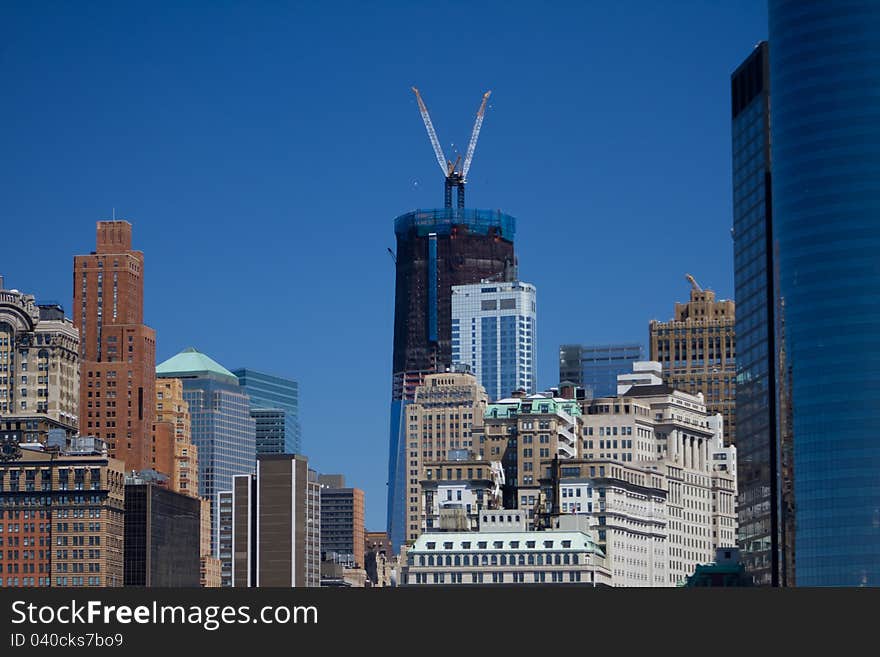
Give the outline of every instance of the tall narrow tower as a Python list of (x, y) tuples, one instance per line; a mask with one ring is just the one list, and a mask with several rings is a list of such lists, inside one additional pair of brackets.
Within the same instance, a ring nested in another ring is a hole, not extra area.
[[(483, 280), (514, 281), (516, 276), (516, 261), (514, 249), (515, 218), (496, 210), (467, 209), (463, 207), (463, 187), (482, 121), (487, 92), (479, 109), (465, 162), (458, 175), (454, 164), (443, 165), (444, 157), (426, 109), (418, 93), (419, 107), (437, 157), (445, 176), (445, 208), (417, 210), (398, 216), (394, 222), (397, 247), (393, 359), (392, 403), (390, 425), (388, 500), (388, 534), (396, 551), (406, 536), (406, 507), (419, 502), (407, 498), (407, 480), (420, 475), (406, 467), (404, 442), (406, 405), (413, 400), (416, 388), (427, 373), (442, 372), (452, 366), (452, 286), (478, 283)], [(457, 188), (459, 201), (453, 208), (450, 185)]]
[(80, 332), (80, 379), (79, 430), (81, 434), (99, 437), (107, 442), (112, 456), (124, 461), (127, 471), (150, 468), (150, 439), (155, 410), (155, 331), (143, 323), (143, 294), (144, 254), (132, 249), (132, 225), (123, 220), (97, 222), (96, 252), (74, 257), (74, 278), (73, 301), (74, 323)]

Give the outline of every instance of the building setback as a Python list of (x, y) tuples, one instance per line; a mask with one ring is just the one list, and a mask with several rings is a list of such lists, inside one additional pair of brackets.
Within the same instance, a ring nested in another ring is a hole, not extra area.
[(127, 477), (125, 488), (125, 498), (124, 585), (147, 587), (200, 587), (200, 534), (201, 506), (200, 499), (181, 494), (136, 477)]
[(150, 450), (154, 416), (155, 382), (155, 331), (143, 323), (144, 254), (132, 249), (132, 226), (128, 221), (98, 221), (95, 253), (74, 256), (73, 312), (74, 324), (80, 332), (80, 432), (101, 438), (109, 445), (110, 455), (124, 462), (127, 470), (141, 471), (150, 468)]
[(650, 360), (662, 363), (665, 381), (675, 389), (693, 394), (702, 393), (709, 412), (722, 414), (724, 422), (724, 438), (726, 444), (735, 444), (736, 430), (734, 409), (735, 405), (736, 365), (735, 302), (731, 300), (716, 301), (714, 291), (702, 290), (691, 277), (692, 285), (689, 302), (675, 304), (674, 317), (670, 322), (651, 321), (649, 327)]
[(517, 389), (533, 394), (536, 383), (536, 290), (532, 284), (517, 282), (490, 282), (452, 286), (452, 362), (467, 366), (486, 390), (491, 401), (512, 395)]
[(259, 455), (256, 475), (239, 475), (235, 477), (232, 489), (232, 557), (231, 580), (234, 587), (318, 587), (320, 583), (320, 491), (316, 472), (308, 467), (307, 459), (299, 455)]
[(119, 587), (123, 585), (124, 464), (107, 455), (106, 445), (96, 438), (77, 438), (65, 444), (47, 446), (39, 443), (20, 444), (14, 439), (0, 441), (0, 524), (5, 529), (0, 535), (0, 587)]
[(61, 429), (69, 437), (75, 435), (78, 426), (79, 404), (79, 335), (71, 320), (65, 317), (62, 307), (54, 304), (37, 304), (34, 296), (5, 288), (0, 276), (0, 431), (16, 432), (21, 442), (47, 442), (49, 429)]

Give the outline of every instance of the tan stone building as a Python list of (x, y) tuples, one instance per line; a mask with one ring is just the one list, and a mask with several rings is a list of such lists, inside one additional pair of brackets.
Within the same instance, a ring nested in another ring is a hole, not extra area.
[(20, 445), (11, 441), (5, 442), (4, 460), (0, 460), (0, 524), (4, 530), (0, 535), (0, 587), (119, 587), (123, 585), (124, 525), (124, 464), (107, 456), (106, 446), (100, 441), (89, 437), (73, 439), (68, 447), (61, 449), (34, 443)]
[(703, 289), (690, 277), (692, 285), (688, 303), (676, 303), (673, 320), (665, 322), (652, 320), (649, 325), (650, 360), (660, 362), (663, 367), (665, 381), (674, 388), (692, 394), (702, 393), (710, 413), (721, 413), (724, 419), (724, 444), (735, 444), (735, 381), (736, 375), (735, 302), (731, 300), (716, 300), (714, 291)]
[(406, 539), (411, 542), (417, 539), (421, 530), (421, 491), (420, 482), (424, 477), (424, 468), (447, 458), (450, 450), (466, 450), (478, 448), (474, 443), (475, 435), (479, 435), (488, 398), (485, 390), (472, 374), (459, 372), (426, 375), (423, 383), (416, 388), (414, 401), (406, 407), (406, 472), (407, 476)]
[(38, 304), (33, 295), (24, 294), (16, 290), (6, 290), (0, 276), (0, 419), (0, 430), (18, 431), (22, 442), (45, 442), (49, 428), (62, 428), (70, 436), (74, 435), (78, 426), (79, 406), (79, 334), (72, 321), (65, 317), (62, 308), (54, 304)]
[(478, 529), (479, 514), (483, 509), (501, 509), (504, 476), (500, 461), (491, 462), (476, 457), (468, 450), (452, 450), (447, 459), (426, 465), (424, 469), (424, 477), (421, 483), (421, 507), (420, 526), (422, 532), (443, 531), (469, 531)]
[(200, 549), (200, 586), (209, 588), (220, 587), (222, 582), (221, 577), (221, 560), (211, 553), (211, 520), (212, 506), (209, 500), (201, 498)]

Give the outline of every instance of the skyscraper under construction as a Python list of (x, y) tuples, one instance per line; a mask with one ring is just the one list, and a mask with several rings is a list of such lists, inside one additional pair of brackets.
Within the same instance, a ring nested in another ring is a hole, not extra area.
[[(396, 279), (388, 495), (388, 533), (396, 551), (404, 540), (406, 507), (417, 505), (419, 500), (407, 499), (407, 480), (421, 476), (418, 471), (410, 471), (405, 462), (406, 407), (425, 374), (444, 371), (452, 366), (452, 286), (485, 281), (513, 281), (516, 277), (516, 261), (514, 250), (515, 218), (495, 210), (465, 209), (464, 204), (464, 187), (489, 93), (484, 95), (464, 162), (461, 167), (445, 160), (429, 116), (418, 92), (414, 89), (424, 121), (438, 161), (445, 176), (445, 207), (441, 209), (415, 210), (397, 217), (394, 224), (396, 239)], [(457, 197), (453, 208), (453, 191)]]

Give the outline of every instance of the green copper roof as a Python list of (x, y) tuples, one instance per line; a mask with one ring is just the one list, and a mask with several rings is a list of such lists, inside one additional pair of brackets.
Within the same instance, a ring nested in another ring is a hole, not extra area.
[(191, 377), (199, 375), (214, 375), (220, 378), (229, 380), (237, 383), (237, 377), (210, 357), (190, 347), (158, 365), (156, 369), (156, 376), (168, 378)]

